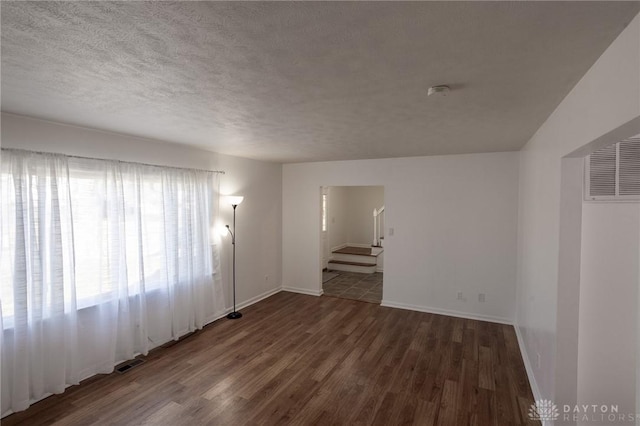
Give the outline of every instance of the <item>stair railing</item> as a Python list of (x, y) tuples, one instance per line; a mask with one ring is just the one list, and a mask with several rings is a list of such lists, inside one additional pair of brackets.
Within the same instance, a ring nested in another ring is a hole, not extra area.
[(371, 244), (375, 247), (382, 247), (383, 229), (382, 221), (385, 216), (381, 216), (384, 214), (385, 207), (383, 206), (378, 209), (374, 208), (373, 211), (374, 224), (373, 225), (374, 229), (373, 230), (373, 244)]

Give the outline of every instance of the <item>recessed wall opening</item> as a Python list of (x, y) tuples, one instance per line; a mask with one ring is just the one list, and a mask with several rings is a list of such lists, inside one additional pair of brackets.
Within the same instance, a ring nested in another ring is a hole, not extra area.
[[(582, 209), (581, 252), (578, 331), (577, 404), (595, 400), (618, 405), (619, 409), (636, 412), (636, 377), (629, 373), (635, 371), (640, 358), (636, 355), (636, 337), (638, 326), (638, 270), (640, 250), (640, 134), (606, 146), (592, 152), (585, 162), (585, 196)], [(606, 353), (599, 352), (601, 348), (616, 348), (616, 363), (612, 366)]]
[(321, 253), (322, 285), (323, 295), (344, 298), (379, 304), (382, 300), (384, 271), (385, 207), (383, 186), (322, 186), (320, 192), (321, 224)]
[[(640, 376), (635, 377), (627, 372), (635, 370), (640, 363), (637, 349), (640, 341), (638, 286), (640, 274), (638, 268), (640, 252), (640, 205), (637, 192), (640, 158), (637, 154), (638, 135), (637, 124), (630, 130), (624, 126), (577, 150), (562, 159), (559, 260), (557, 309), (556, 402), (571, 406), (595, 400), (617, 405), (620, 411), (631, 410), (640, 405)], [(607, 352), (600, 349), (616, 347), (616, 365), (611, 365)]]

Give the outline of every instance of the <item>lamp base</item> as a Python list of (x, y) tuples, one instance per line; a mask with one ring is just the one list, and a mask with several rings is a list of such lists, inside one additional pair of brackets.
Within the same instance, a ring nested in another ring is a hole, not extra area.
[(229, 313), (227, 316), (228, 319), (238, 319), (242, 317), (242, 313), (234, 311), (234, 312)]

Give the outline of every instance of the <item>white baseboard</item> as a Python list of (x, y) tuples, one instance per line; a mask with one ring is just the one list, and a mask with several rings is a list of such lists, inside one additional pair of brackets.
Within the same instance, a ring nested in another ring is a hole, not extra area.
[[(236, 305), (236, 309), (239, 311), (242, 309), (254, 304), (271, 296), (281, 291), (282, 291), (282, 287), (277, 287), (261, 294), (251, 298), (247, 300)], [(233, 307), (225, 308), (225, 309), (222, 313), (212, 317), (206, 319), (203, 327), (208, 325), (220, 319), (225, 318), (227, 314), (233, 311)]]
[(316, 296), (320, 296), (323, 294), (323, 290), (313, 290), (301, 288), (293, 287), (283, 286), (281, 291), (285, 291), (297, 293), (308, 295)]
[(491, 322), (510, 325), (513, 325), (513, 321), (509, 319), (505, 318), (486, 315), (468, 313), (464, 312), (449, 310), (435, 308), (424, 306), (401, 303), (386, 300), (382, 300), (381, 306), (395, 308), (403, 309), (450, 316), (475, 320)]
[(528, 356), (524, 342), (524, 340), (521, 334), (520, 329), (516, 324), (514, 327), (516, 334), (519, 347), (531, 388), (534, 398), (534, 400), (538, 401), (543, 399), (538, 387), (535, 377), (533, 373), (533, 367)]
[[(237, 305), (237, 309), (239, 310), (254, 304), (271, 296), (282, 291), (282, 287), (277, 287), (267, 291), (259, 295), (249, 299)], [(231, 312), (232, 308), (227, 309), (227, 313)]]

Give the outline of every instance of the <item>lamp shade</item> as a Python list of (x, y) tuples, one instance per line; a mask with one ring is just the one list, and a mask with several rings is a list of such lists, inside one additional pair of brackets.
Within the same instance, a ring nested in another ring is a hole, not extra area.
[(226, 199), (229, 204), (233, 205), (237, 205), (241, 204), (244, 198), (243, 196), (227, 196)]

